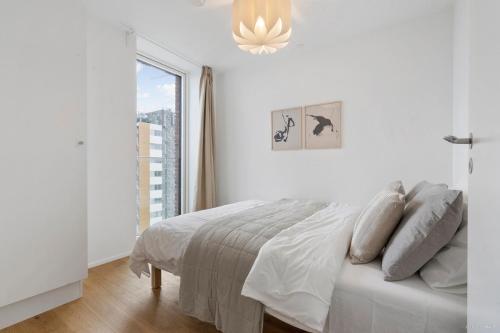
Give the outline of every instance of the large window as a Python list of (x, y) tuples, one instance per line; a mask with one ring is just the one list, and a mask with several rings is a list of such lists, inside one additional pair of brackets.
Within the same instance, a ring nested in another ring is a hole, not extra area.
[(182, 147), (183, 76), (153, 61), (140, 57), (136, 62), (137, 78), (137, 181), (138, 231), (141, 232), (149, 226), (166, 218), (180, 214), (181, 207)]

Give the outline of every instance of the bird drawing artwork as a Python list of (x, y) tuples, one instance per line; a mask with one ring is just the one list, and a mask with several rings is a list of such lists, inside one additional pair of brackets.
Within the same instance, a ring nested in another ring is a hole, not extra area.
[(331, 120), (325, 117), (317, 115), (308, 115), (308, 116), (313, 118), (318, 123), (313, 130), (313, 134), (318, 137), (328, 126), (331, 130), (331, 132), (334, 132), (334, 125)]
[(341, 118), (342, 102), (333, 102), (331, 103), (319, 104), (307, 106), (304, 107), (305, 133), (305, 149), (324, 149), (341, 148), (341, 135), (342, 129)]

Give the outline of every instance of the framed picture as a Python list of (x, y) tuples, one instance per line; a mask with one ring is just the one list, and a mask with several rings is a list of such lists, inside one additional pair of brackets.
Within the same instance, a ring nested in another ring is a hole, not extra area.
[(303, 119), (302, 112), (302, 108), (293, 108), (291, 109), (279, 110), (271, 112), (272, 130), (272, 150), (296, 150), (302, 148)]
[(334, 102), (332, 103), (306, 106), (304, 112), (305, 134), (305, 145), (306, 149), (318, 149), (341, 148), (341, 114), (342, 102)]

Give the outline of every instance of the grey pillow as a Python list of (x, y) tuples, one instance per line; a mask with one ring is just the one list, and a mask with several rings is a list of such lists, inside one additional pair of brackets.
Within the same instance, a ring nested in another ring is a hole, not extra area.
[(406, 194), (405, 199), (405, 201), (408, 203), (420, 192), (425, 189), (431, 187), (436, 186), (443, 189), (447, 189), (449, 187), (445, 184), (433, 184), (426, 181), (422, 181), (418, 183)]
[(385, 250), (382, 262), (382, 269), (385, 275), (384, 279), (388, 281), (402, 280), (414, 274), (444, 246), (448, 243), (456, 232), (461, 222), (462, 214), (462, 191), (450, 190), (427, 183), (410, 201), (405, 208), (403, 219), (392, 236)]

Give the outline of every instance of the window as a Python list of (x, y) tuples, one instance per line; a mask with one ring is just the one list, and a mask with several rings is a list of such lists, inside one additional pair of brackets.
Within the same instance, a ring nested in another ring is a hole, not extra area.
[(181, 209), (182, 159), (183, 93), (184, 79), (183, 75), (153, 61), (140, 57), (136, 62), (137, 80), (137, 189), (138, 231), (141, 232), (149, 226), (166, 218), (180, 214)]

